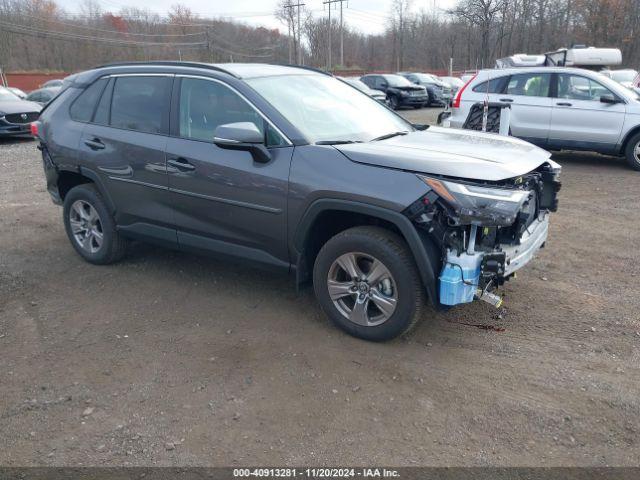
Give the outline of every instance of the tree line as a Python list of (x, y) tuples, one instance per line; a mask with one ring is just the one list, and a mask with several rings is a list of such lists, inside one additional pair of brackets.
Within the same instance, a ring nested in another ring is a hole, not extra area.
[[(326, 14), (319, 14), (305, 7), (301, 8), (299, 23), (296, 9), (287, 7), (289, 0), (283, 0), (273, 14), (284, 24), (281, 30), (250, 26), (239, 19), (200, 17), (184, 5), (176, 4), (164, 15), (133, 7), (107, 12), (94, 0), (84, 0), (78, 13), (69, 14), (53, 0), (0, 0), (0, 66), (6, 71), (52, 70), (71, 72), (110, 62), (131, 60), (172, 59), (212, 62), (243, 62), (296, 63), (300, 57), (305, 65), (327, 68), (330, 36), (332, 69), (346, 68), (370, 71), (425, 70), (447, 70), (452, 58), (454, 71), (492, 67), (495, 59), (516, 53), (541, 53), (576, 44), (621, 48), (625, 66), (640, 68), (640, 0), (461, 0), (450, 10), (414, 10), (411, 0), (391, 0), (387, 14), (359, 13), (365, 18), (377, 18), (385, 25), (383, 33), (367, 34), (351, 26), (347, 17), (341, 32), (338, 15), (332, 13), (331, 24)], [(341, 34), (344, 48), (344, 65), (339, 65)]]

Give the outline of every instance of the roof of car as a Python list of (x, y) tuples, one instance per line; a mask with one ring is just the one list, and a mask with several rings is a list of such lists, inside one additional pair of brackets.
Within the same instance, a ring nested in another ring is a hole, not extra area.
[(285, 75), (314, 74), (332, 75), (330, 73), (310, 67), (294, 65), (282, 65), (258, 63), (219, 63), (215, 64), (211, 63), (172, 61), (149, 61), (147, 62), (127, 62), (107, 64), (96, 67), (96, 69), (124, 67), (122, 68), (141, 67), (165, 67), (188, 68), (207, 70), (211, 70), (226, 73), (240, 79), (245, 79), (261, 77)]
[(509, 68), (487, 69), (481, 70), (477, 73), (479, 78), (483, 73), (491, 73), (497, 75), (503, 74), (522, 73), (546, 72), (554, 73), (553, 72), (576, 73), (600, 73), (592, 70), (582, 68), (572, 67), (550, 66), (535, 66), (531, 67), (515, 67)]

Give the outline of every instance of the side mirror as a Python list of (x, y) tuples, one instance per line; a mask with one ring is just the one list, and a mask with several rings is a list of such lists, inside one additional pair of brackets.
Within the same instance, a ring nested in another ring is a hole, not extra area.
[(254, 123), (250, 122), (239, 122), (220, 125), (214, 130), (214, 143), (220, 148), (232, 150), (242, 150), (250, 152), (257, 163), (266, 163), (271, 160), (271, 156), (264, 143), (264, 137)]
[(621, 102), (613, 95), (611, 94), (605, 94), (600, 96), (600, 101), (601, 103), (610, 104), (616, 104)]
[(384, 82), (383, 82), (379, 85), (383, 88), (387, 88), (388, 87), (388, 83)]

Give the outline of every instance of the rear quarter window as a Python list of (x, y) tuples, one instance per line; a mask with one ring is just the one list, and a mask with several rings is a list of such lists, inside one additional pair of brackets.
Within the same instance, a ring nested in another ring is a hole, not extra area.
[(492, 94), (499, 93), (504, 93), (506, 87), (508, 83), (509, 76), (505, 76), (492, 79), (488, 81), (483, 82), (472, 88), (473, 92), (480, 93), (488, 93)]
[(95, 82), (85, 89), (76, 99), (72, 104), (69, 111), (72, 119), (81, 122), (87, 122), (91, 121), (97, 102), (101, 95), (107, 82), (107, 78), (103, 78)]

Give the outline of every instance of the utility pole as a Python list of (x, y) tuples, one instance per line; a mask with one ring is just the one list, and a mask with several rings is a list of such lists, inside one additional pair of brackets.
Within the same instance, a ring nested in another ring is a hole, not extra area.
[[(298, 2), (294, 4), (290, 0), (283, 8), (287, 9), (287, 22), (289, 29), (289, 63), (293, 64), (293, 55), (291, 49), (291, 33), (293, 30), (293, 39), (294, 45), (297, 45), (297, 63), (302, 64), (301, 32), (300, 29), (301, 24), (300, 19), (301, 15), (300, 8), (306, 4)], [(297, 36), (293, 23), (294, 21), (291, 12), (293, 8), (297, 8)]]
[(327, 69), (330, 69), (332, 65), (331, 56), (332, 52), (331, 51), (332, 42), (331, 35), (332, 31), (331, 18), (331, 8), (332, 4), (336, 3), (340, 3), (340, 65), (343, 66), (344, 64), (344, 59), (343, 26), (343, 2), (348, 0), (326, 0), (322, 3), (328, 5), (328, 21), (329, 25), (328, 40), (328, 62)]

